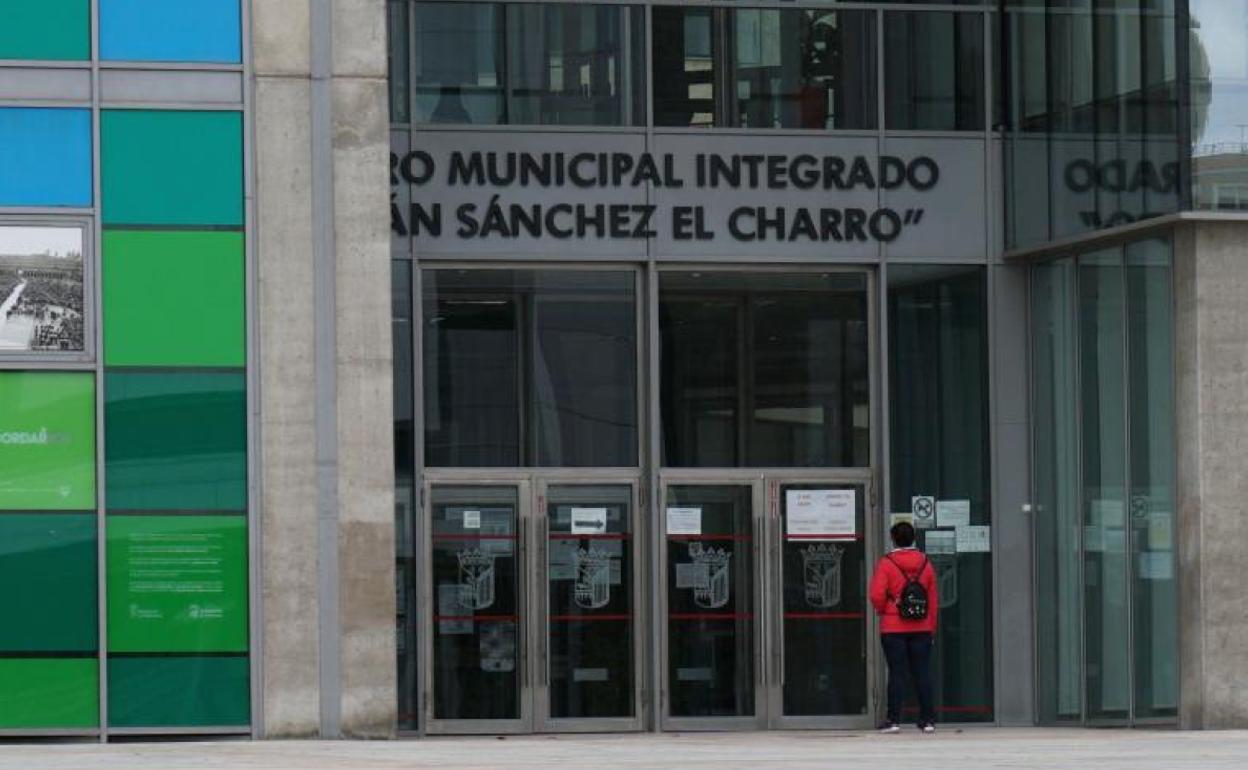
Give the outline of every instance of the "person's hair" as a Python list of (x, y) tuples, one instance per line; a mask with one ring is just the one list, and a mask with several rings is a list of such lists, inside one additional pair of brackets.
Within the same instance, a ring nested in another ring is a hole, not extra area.
[(915, 541), (915, 530), (912, 524), (903, 521), (893, 525), (890, 529), (890, 535), (893, 542), (897, 547), (904, 548), (912, 546)]

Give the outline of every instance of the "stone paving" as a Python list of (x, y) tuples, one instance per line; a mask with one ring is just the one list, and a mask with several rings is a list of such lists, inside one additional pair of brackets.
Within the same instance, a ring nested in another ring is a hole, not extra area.
[(845, 732), (694, 733), (653, 735), (534, 736), (505, 738), (435, 738), (367, 742), (345, 741), (241, 741), (90, 744), (86, 743), (0, 743), (0, 770), (138, 770), (214, 770), (218, 768), (326, 770), (386, 770), (408, 768), (531, 770), (566, 768), (589, 770), (756, 770), (772, 768), (783, 770), (960, 770), (976, 768), (1095, 768), (1099, 770), (1184, 770), (1188, 768), (1248, 768), (1248, 732), (1188, 732), (1153, 730), (1115, 730), (946, 728), (934, 736), (922, 735), (913, 730), (893, 736)]

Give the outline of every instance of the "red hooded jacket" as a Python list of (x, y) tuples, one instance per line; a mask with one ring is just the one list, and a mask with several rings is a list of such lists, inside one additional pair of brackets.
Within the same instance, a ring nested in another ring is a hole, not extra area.
[[(880, 630), (881, 634), (920, 632), (936, 633), (939, 602), (935, 570), (929, 560), (925, 566), (926, 555), (914, 548), (896, 550), (880, 560), (872, 576), (869, 588), (869, 598), (880, 619)], [(912, 577), (922, 567), (922, 572), (918, 580), (927, 592), (929, 612), (924, 620), (909, 620), (901, 618), (898, 613), (897, 602), (906, 583), (902, 570)]]

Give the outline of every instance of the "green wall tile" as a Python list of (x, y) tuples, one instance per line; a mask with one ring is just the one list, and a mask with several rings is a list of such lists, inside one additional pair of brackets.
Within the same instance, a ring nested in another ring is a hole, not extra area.
[(119, 657), (108, 660), (109, 681), (108, 710), (110, 727), (157, 727), (246, 726), (250, 720), (249, 697), (249, 666), (247, 657)]
[(95, 510), (95, 406), (94, 375), (88, 373), (0, 372), (0, 510)]
[(6, 587), (0, 594), (0, 652), (90, 652), (96, 650), (98, 636), (96, 518), (94, 514), (2, 514), (0, 518), (0, 586)]
[(108, 516), (107, 525), (108, 648), (110, 652), (244, 652), (248, 650), (247, 547), (247, 522), (243, 516), (142, 516)]
[(243, 176), (241, 112), (106, 110), (101, 115), (101, 162), (103, 221), (107, 225), (241, 226), (243, 222)]
[(111, 366), (193, 366), (240, 367), (245, 366), (244, 253), (242, 232), (146, 231), (110, 231), (103, 233), (105, 362)]
[(91, 658), (28, 659), (0, 659), (0, 729), (95, 728), (99, 724), (98, 659)]
[(65, 60), (90, 60), (90, 0), (0, 0), (0, 59)]
[(109, 372), (105, 378), (106, 505), (110, 511), (246, 511), (246, 377), (241, 373)]

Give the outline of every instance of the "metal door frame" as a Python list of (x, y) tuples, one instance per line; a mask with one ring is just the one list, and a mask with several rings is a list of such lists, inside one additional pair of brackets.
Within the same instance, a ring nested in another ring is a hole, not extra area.
[(869, 469), (779, 469), (766, 472), (767, 558), (769, 601), (768, 620), (773, 626), (767, 631), (772, 653), (767, 661), (769, 671), (767, 722), (768, 729), (866, 729), (872, 726), (878, 705), (879, 653), (873, 641), (874, 618), (864, 595), (864, 683), (866, 690), (866, 707), (862, 715), (788, 716), (783, 713), (784, 657), (782, 524), (780, 490), (786, 484), (825, 484), (841, 486), (861, 486), (863, 491), (863, 566), (868, 577), (878, 555), (877, 527), (875, 523), (880, 520), (873, 471)]
[[(642, 685), (648, 673), (644, 670), (643, 639), (646, 624), (641, 622), (646, 616), (642, 587), (649, 582), (645, 573), (648, 564), (643, 551), (647, 540), (641, 524), (640, 474), (634, 470), (604, 473), (563, 469), (551, 472), (534, 472), (533, 477), (534, 502), (530, 508), (533, 524), (528, 528), (532, 539), (533, 559), (527, 568), (529, 589), (533, 598), (529, 646), (536, 658), (533, 667), (536, 673), (531, 691), (533, 706), (533, 733), (614, 732), (641, 731), (643, 724)], [(548, 488), (553, 487), (627, 487), (629, 491), (632, 553), (632, 610), (631, 615), (633, 672), (632, 693), (633, 715), (629, 717), (554, 718), (549, 715), (549, 562), (547, 557), (549, 518), (546, 514)]]
[[(532, 676), (527, 628), (531, 627), (527, 571), (528, 558), (528, 533), (533, 490), (528, 474), (499, 472), (478, 474), (472, 477), (455, 474), (425, 474), (421, 481), (421, 521), (418, 549), (419, 557), (423, 564), (418, 565), (420, 602), (419, 620), (420, 660), (424, 675), (420, 677), (421, 686), (419, 700), (427, 734), (524, 734), (532, 732), (533, 719)], [(434, 714), (434, 633), (432, 617), (437, 607), (433, 592), (431, 528), (425, 520), (431, 510), (433, 487), (453, 487), (514, 488), (517, 495), (516, 528), (516, 555), (518, 580), (517, 615), (517, 652), (516, 661), (519, 683), (520, 715), (518, 719), (437, 719)]]
[[(646, 611), (644, 596), (647, 538), (641, 508), (641, 473), (636, 469), (598, 469), (555, 468), (549, 469), (449, 469), (425, 470), (420, 481), (421, 498), (418, 542), (420, 611), (418, 615), (421, 669), (419, 701), (426, 735), (516, 734), (624, 731), (640, 731), (644, 723), (643, 683), (645, 678), (643, 648)], [(547, 652), (546, 523), (545, 507), (546, 491), (550, 486), (627, 486), (630, 491), (633, 544), (633, 653), (634, 659), (633, 716), (625, 718), (549, 718)], [(425, 520), (431, 509), (433, 487), (513, 487), (517, 493), (518, 644), (517, 661), (520, 685), (520, 718), (512, 720), (436, 719), (433, 710), (433, 626), (431, 618), (437, 607), (433, 593), (431, 526)]]
[[(660, 472), (657, 495), (659, 515), (654, 518), (660, 544), (653, 563), (660, 587), (654, 615), (656, 631), (659, 635), (659, 659), (654, 663), (659, 670), (661, 686), (658, 728), (664, 731), (705, 731), (760, 730), (767, 726), (767, 708), (766, 651), (768, 640), (765, 623), (767, 617), (763, 538), (765, 530), (765, 506), (763, 477), (759, 472), (747, 469), (705, 470), (686, 470)], [(670, 711), (669, 640), (667, 574), (668, 542), (666, 534), (666, 518), (668, 487), (673, 486), (726, 486), (749, 487), (751, 491), (751, 524), (753, 568), (752, 590), (754, 615), (751, 625), (753, 638), (752, 659), (754, 663), (754, 715), (738, 717), (686, 717), (672, 716)]]

